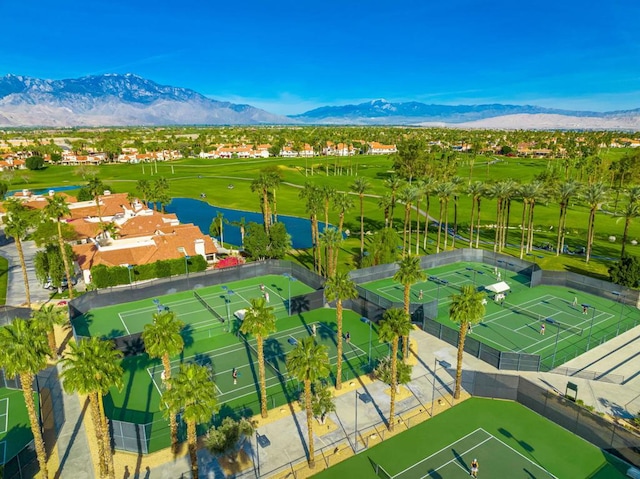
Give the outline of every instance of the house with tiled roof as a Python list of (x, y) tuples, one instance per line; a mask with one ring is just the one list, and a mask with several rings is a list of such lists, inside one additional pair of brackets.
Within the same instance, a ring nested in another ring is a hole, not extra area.
[(315, 153), (312, 147), (307, 143), (305, 143), (300, 151), (294, 150), (292, 145), (287, 145), (282, 148), (280, 152), (280, 156), (285, 157), (314, 157)]
[(368, 147), (367, 154), (389, 154), (396, 153), (397, 149), (396, 145), (385, 145), (378, 142), (373, 141), (368, 143)]
[(327, 140), (326, 145), (323, 149), (323, 154), (329, 156), (351, 156), (355, 155), (356, 151), (352, 144), (340, 143), (335, 143)]

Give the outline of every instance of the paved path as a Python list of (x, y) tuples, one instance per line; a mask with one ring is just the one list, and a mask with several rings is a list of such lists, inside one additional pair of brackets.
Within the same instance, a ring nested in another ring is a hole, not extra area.
[[(6, 305), (19, 306), (26, 304), (26, 295), (23, 282), (22, 270), (17, 251), (13, 239), (5, 237), (4, 231), (0, 228), (0, 254), (9, 261), (9, 276)], [(33, 261), (37, 248), (34, 241), (23, 241), (23, 248), (27, 269), (32, 303), (49, 301), (50, 296), (49, 290), (44, 289), (36, 277)]]

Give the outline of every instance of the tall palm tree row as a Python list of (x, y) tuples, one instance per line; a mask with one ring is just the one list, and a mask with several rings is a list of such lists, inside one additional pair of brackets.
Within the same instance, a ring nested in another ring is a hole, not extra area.
[(212, 371), (207, 367), (194, 363), (181, 364), (178, 374), (167, 381), (168, 386), (162, 397), (162, 405), (165, 409), (165, 414), (180, 414), (187, 426), (187, 441), (193, 479), (200, 477), (197, 458), (197, 425), (210, 421), (214, 413), (220, 410), (216, 394), (216, 387), (212, 377)]
[(628, 238), (628, 233), (629, 227), (633, 219), (640, 217), (640, 186), (635, 186), (628, 189), (626, 193), (627, 198), (627, 202), (623, 210), (623, 216), (625, 221), (622, 239), (621, 257), (624, 257), (626, 249), (626, 245)]
[(595, 232), (595, 220), (597, 211), (607, 199), (608, 188), (602, 183), (592, 183), (583, 190), (582, 197), (589, 208), (589, 216), (587, 234), (587, 243), (585, 260), (587, 264), (590, 260)]
[(403, 226), (403, 238), (402, 255), (405, 255), (411, 251), (411, 212), (413, 204), (416, 202), (419, 196), (419, 190), (415, 185), (407, 184), (400, 191), (398, 195), (399, 201), (405, 205), (404, 221)]
[(266, 232), (268, 233), (270, 228), (270, 218), (269, 195), (273, 180), (272, 176), (267, 172), (261, 171), (258, 177), (253, 180), (251, 184), (251, 191), (256, 192), (260, 195), (264, 226)]
[(320, 244), (326, 252), (324, 269), (325, 277), (332, 277), (337, 269), (340, 248), (343, 242), (343, 238), (340, 232), (334, 228), (329, 228), (324, 230), (320, 237)]
[(403, 181), (397, 174), (393, 174), (385, 179), (385, 185), (390, 191), (390, 217), (389, 226), (393, 228), (394, 212), (395, 206), (397, 202), (397, 194), (403, 183)]
[(120, 361), (122, 353), (115, 349), (112, 342), (93, 337), (78, 343), (71, 343), (69, 352), (62, 360), (62, 377), (64, 390), (68, 393), (77, 392), (81, 394), (88, 395), (98, 448), (100, 477), (107, 477), (114, 479), (115, 475), (108, 423), (104, 410), (103, 397), (113, 387), (120, 389), (123, 383), (123, 371)]
[(304, 187), (300, 192), (299, 197), (306, 200), (306, 208), (310, 218), (313, 249), (314, 270), (319, 274), (322, 274), (321, 267), (321, 252), (319, 246), (319, 235), (318, 216), (323, 207), (323, 201), (321, 189), (317, 186), (310, 182), (306, 182)]
[(351, 191), (357, 194), (359, 198), (360, 208), (360, 259), (361, 261), (364, 251), (364, 196), (370, 187), (369, 181), (363, 177), (358, 177), (350, 187)]
[(459, 325), (458, 345), (457, 354), (457, 363), (454, 398), (459, 399), (461, 390), (462, 372), (462, 365), (465, 339), (472, 326), (479, 323), (484, 318), (486, 301), (484, 293), (478, 292), (473, 285), (463, 285), (461, 289), (461, 293), (452, 296), (449, 311), (449, 316), (451, 320)]
[(580, 189), (580, 185), (577, 181), (570, 179), (563, 182), (556, 188), (555, 195), (560, 207), (559, 211), (559, 215), (556, 250), (556, 256), (560, 256), (560, 252), (564, 250), (564, 244), (566, 232), (566, 218), (569, 205), (572, 198), (579, 194)]
[(311, 385), (329, 375), (329, 362), (328, 351), (325, 346), (316, 344), (313, 337), (307, 337), (298, 342), (297, 346), (287, 355), (286, 363), (287, 369), (292, 376), (303, 383), (304, 387), (305, 406), (308, 434), (308, 463), (310, 468), (315, 468), (315, 456), (313, 430), (313, 414)]
[[(403, 285), (403, 303), (405, 315), (410, 316), (410, 294), (412, 285), (420, 281), (425, 281), (426, 275), (420, 266), (420, 257), (413, 255), (406, 256), (398, 262), (399, 267), (398, 271), (394, 274), (393, 279)], [(403, 337), (403, 358), (408, 358), (409, 349), (408, 344), (409, 337), (407, 335)]]
[(334, 210), (338, 211), (339, 219), (338, 230), (341, 235), (343, 232), (345, 215), (353, 209), (354, 205), (353, 201), (351, 197), (348, 193), (338, 192), (333, 198)]
[[(448, 220), (446, 219), (448, 212), (448, 203), (454, 188), (453, 184), (449, 182), (440, 182), (436, 187), (434, 192), (438, 198), (440, 207), (439, 212), (437, 237), (436, 252), (439, 254), (440, 250), (443, 220), (448, 227)], [(445, 225), (445, 238), (448, 233)]]
[(474, 236), (474, 226), (476, 219), (476, 215), (479, 219), (480, 211), (480, 202), (482, 197), (485, 193), (485, 186), (483, 182), (479, 181), (475, 181), (474, 183), (469, 184), (467, 188), (467, 192), (470, 197), (472, 202), (470, 223), (469, 234), (469, 248), (473, 248)]
[(70, 299), (73, 299), (73, 291), (70, 264), (66, 249), (62, 231), (62, 218), (70, 215), (70, 210), (65, 200), (62, 196), (56, 194), (47, 198), (47, 204), (43, 209), (44, 220), (49, 221), (53, 218), (57, 223), (58, 235), (58, 243), (63, 261)]
[(423, 237), (423, 249), (425, 252), (427, 247), (428, 241), (428, 229), (430, 222), (430, 197), (433, 193), (437, 185), (437, 181), (433, 177), (430, 176), (423, 178), (422, 183), (423, 193), (425, 197), (426, 204), (425, 209), (425, 219)]
[(337, 358), (336, 389), (340, 390), (342, 386), (343, 338), (343, 300), (354, 299), (358, 297), (358, 293), (356, 289), (356, 284), (349, 276), (347, 272), (336, 272), (326, 281), (324, 290), (327, 301), (336, 301), (337, 342)]
[[(153, 322), (145, 325), (142, 336), (146, 351), (150, 358), (160, 358), (163, 366), (163, 380), (166, 388), (170, 388), (171, 383), (167, 381), (171, 379), (172, 372), (170, 358), (177, 355), (183, 351), (184, 347), (184, 340), (180, 333), (184, 327), (184, 323), (178, 319), (174, 311), (161, 311), (153, 314)], [(170, 425), (171, 443), (171, 447), (174, 452), (177, 451), (177, 445), (178, 441), (177, 432), (178, 428), (176, 415), (171, 413), (169, 419)]]
[(274, 312), (274, 307), (268, 306), (264, 298), (252, 298), (250, 301), (250, 306), (247, 310), (240, 328), (240, 332), (246, 335), (253, 335), (256, 339), (256, 347), (258, 354), (258, 362), (261, 402), (261, 414), (264, 419), (268, 416), (264, 351), (264, 341), (268, 336), (276, 331), (276, 318)]
[(391, 373), (390, 396), (390, 407), (388, 423), (388, 429), (393, 432), (395, 423), (395, 401), (398, 383), (397, 382), (398, 343), (400, 337), (408, 336), (411, 326), (409, 317), (404, 310), (396, 308), (392, 308), (385, 311), (383, 319), (379, 324), (379, 329), (378, 333), (380, 342), (387, 342), (391, 344)]
[(30, 285), (29, 284), (27, 269), (22, 241), (25, 239), (31, 230), (36, 224), (37, 219), (35, 215), (35, 211), (26, 207), (23, 202), (14, 198), (11, 198), (3, 203), (6, 213), (3, 218), (5, 234), (14, 239), (23, 275), (23, 282), (25, 289), (27, 307), (31, 307)]
[(40, 477), (48, 479), (47, 457), (38, 415), (33, 395), (32, 386), (36, 375), (45, 368), (50, 350), (47, 339), (46, 330), (34, 320), (15, 319), (13, 323), (0, 328), (0, 366), (5, 369), (5, 374), (11, 378), (18, 376), (19, 378), (34, 440), (35, 449), (40, 469)]

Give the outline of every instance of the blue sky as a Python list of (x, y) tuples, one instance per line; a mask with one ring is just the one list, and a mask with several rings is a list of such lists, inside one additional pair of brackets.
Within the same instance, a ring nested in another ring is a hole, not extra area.
[(134, 73), (162, 84), (189, 88), (213, 98), (251, 104), (279, 114), (299, 113), (318, 106), (353, 103), (377, 99), (445, 104), (513, 103), (596, 111), (640, 108), (640, 1), (636, 0), (527, 0), (515, 1), (493, 0), (294, 1), (272, 0), (203, 1), (95, 0), (91, 1), (67, 0), (0, 0), (0, 16), (3, 20), (0, 41), (0, 75), (13, 74), (52, 79), (72, 78), (103, 73)]

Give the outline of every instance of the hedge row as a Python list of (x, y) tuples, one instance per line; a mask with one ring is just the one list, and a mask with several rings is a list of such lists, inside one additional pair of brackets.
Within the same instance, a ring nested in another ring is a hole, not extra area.
[(207, 261), (200, 255), (196, 255), (187, 260), (186, 266), (184, 258), (171, 260), (161, 260), (154, 263), (139, 265), (134, 265), (130, 273), (128, 267), (124, 266), (108, 267), (104, 265), (99, 265), (91, 268), (91, 283), (97, 288), (102, 288), (125, 284), (129, 284), (131, 278), (132, 282), (185, 274), (187, 269), (191, 273), (204, 271), (207, 267)]

